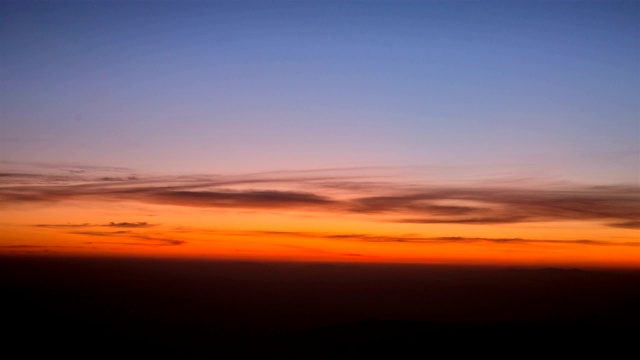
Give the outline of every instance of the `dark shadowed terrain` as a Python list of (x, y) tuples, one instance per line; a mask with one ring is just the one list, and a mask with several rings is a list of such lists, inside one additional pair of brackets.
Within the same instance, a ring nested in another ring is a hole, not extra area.
[(527, 355), (601, 355), (614, 358), (635, 350), (640, 328), (640, 272), (594, 271), (571, 269), (517, 269), (439, 266), (270, 263), (229, 262), (192, 260), (2, 257), (0, 263), (3, 340), (5, 352), (16, 350), (22, 358), (31, 355), (78, 355), (87, 357), (140, 355), (199, 356), (213, 358), (243, 357), (260, 358), (362, 358), (380, 355), (389, 358), (436, 358), (442, 355), (484, 355), (516, 358)]

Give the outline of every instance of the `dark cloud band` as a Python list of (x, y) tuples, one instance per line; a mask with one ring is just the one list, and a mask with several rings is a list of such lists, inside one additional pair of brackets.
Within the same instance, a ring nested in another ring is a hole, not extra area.
[[(633, 186), (574, 186), (559, 188), (551, 186), (528, 186), (516, 183), (513, 187), (503, 187), (483, 185), (469, 186), (431, 186), (391, 183), (385, 185), (347, 176), (341, 180), (335, 175), (322, 177), (317, 175), (307, 178), (296, 173), (289, 177), (282, 173), (276, 178), (270, 175), (223, 177), (168, 177), (144, 180), (100, 181), (83, 181), (64, 184), (43, 178), (37, 183), (24, 183), (19, 176), (13, 183), (11, 174), (7, 176), (0, 190), (0, 200), (5, 207), (21, 203), (54, 202), (68, 200), (113, 201), (137, 201), (147, 203), (192, 207), (318, 211), (336, 214), (357, 214), (375, 221), (433, 224), (467, 224), (472, 225), (564, 221), (595, 221), (612, 227), (634, 229), (640, 228), (640, 188)], [(116, 227), (145, 227), (149, 224), (124, 222), (109, 224)], [(250, 186), (269, 187), (269, 185), (279, 188), (265, 190), (245, 187)]]

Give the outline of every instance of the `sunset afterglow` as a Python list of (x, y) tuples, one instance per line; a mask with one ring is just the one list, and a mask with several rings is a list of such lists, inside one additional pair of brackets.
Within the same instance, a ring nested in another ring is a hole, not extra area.
[[(77, 168), (41, 169), (42, 173), (5, 173), (2, 184), (4, 253), (152, 256), (207, 257), (223, 259), (258, 259), (267, 260), (444, 263), (541, 266), (634, 267), (640, 254), (640, 242), (637, 237), (638, 191), (630, 186), (600, 187), (558, 183), (532, 183), (527, 181), (483, 182), (464, 184), (431, 184), (417, 179), (410, 183), (405, 170), (401, 178), (379, 176), (381, 169), (332, 170), (312, 172), (285, 172), (230, 176), (154, 176), (132, 173), (125, 169), (97, 169)], [(100, 171), (109, 172), (109, 176), (98, 176)]]
[(133, 2), (6, 2), (2, 3), (2, 91), (0, 207), (0, 254), (132, 256), (263, 260), (592, 267), (640, 267), (639, 109), (640, 102), (638, 2), (561, 2), (245, 2), (239, 1)]

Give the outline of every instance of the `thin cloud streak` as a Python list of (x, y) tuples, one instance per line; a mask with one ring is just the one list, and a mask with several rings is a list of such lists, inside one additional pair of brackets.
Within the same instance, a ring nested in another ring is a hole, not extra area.
[[(559, 187), (548, 185), (533, 186), (528, 183), (493, 186), (484, 183), (473, 186), (425, 185), (372, 182), (366, 178), (340, 177), (335, 175), (303, 177), (296, 173), (289, 177), (282, 174), (277, 178), (269, 176), (261, 179), (260, 175), (227, 177), (219, 176), (193, 176), (135, 179), (116, 181), (78, 181), (65, 184), (49, 179), (50, 184), (26, 184), (18, 179), (11, 184), (12, 174), (5, 174), (4, 185), (0, 187), (0, 201), (6, 206), (23, 203), (56, 202), (71, 200), (101, 201), (108, 202), (129, 201), (165, 205), (208, 208), (263, 209), (283, 211), (299, 210), (340, 214), (355, 214), (374, 221), (388, 221), (401, 223), (486, 225), (562, 221), (583, 221), (596, 222), (617, 228), (640, 229), (640, 189), (636, 186), (591, 186), (575, 185)], [(131, 227), (148, 225), (129, 223), (113, 223), (112, 226)], [(39, 181), (48, 181), (45, 176)]]
[(155, 191), (150, 193), (146, 201), (162, 204), (168, 204), (197, 207), (228, 207), (251, 208), (293, 208), (310, 206), (315, 207), (329, 205), (335, 202), (329, 199), (329, 198), (311, 193), (288, 191), (277, 191), (236, 191), (232, 192), (208, 191)]
[(38, 224), (34, 225), (35, 227), (52, 228), (75, 228), (112, 227), (137, 228), (145, 228), (157, 226), (156, 224), (150, 224), (146, 222), (121, 222), (117, 223), (111, 222), (107, 224), (92, 224), (88, 223), (76, 224)]
[(613, 223), (609, 224), (609, 226), (623, 228), (636, 229), (640, 229), (640, 221), (633, 220), (631, 221), (617, 223)]
[[(494, 244), (553, 245), (621, 246), (639, 247), (640, 242), (626, 241), (611, 241), (587, 239), (563, 240), (555, 239), (503, 238), (450, 236), (448, 237), (428, 237), (409, 234), (393, 236), (387, 235), (378, 235), (362, 233), (336, 233), (293, 231), (242, 230), (209, 229), (180, 227), (172, 229), (166, 229), (152, 233), (143, 233), (131, 230), (118, 230), (114, 231), (96, 230), (75, 230), (71, 231), (65, 230), (73, 227), (88, 228), (93, 227), (92, 225), (80, 225), (44, 226), (56, 230), (60, 230), (67, 234), (107, 238), (112, 238), (117, 241), (87, 242), (91, 244), (152, 245), (156, 246), (179, 245), (186, 244), (187, 241), (156, 235), (160, 234), (173, 234), (194, 233), (206, 235), (212, 240), (219, 238), (225, 238), (228, 242), (230, 237), (236, 237), (286, 239), (310, 240), (347, 241), (378, 243), (404, 243), (421, 244), (490, 243)], [(123, 242), (119, 240), (124, 238), (131, 240), (139, 240), (142, 242)]]
[(203, 229), (193, 228), (186, 229), (181, 227), (167, 232), (181, 233), (185, 232), (206, 235), (213, 239), (217, 237), (237, 237), (260, 238), (266, 237), (283, 239), (288, 238), (367, 242), (378, 243), (421, 243), (425, 244), (444, 243), (472, 243), (479, 242), (499, 244), (555, 244), (578, 245), (611, 246), (640, 246), (640, 241), (636, 242), (632, 241), (611, 241), (587, 239), (564, 240), (558, 239), (503, 238), (479, 237), (446, 236), (442, 237), (429, 237), (407, 234), (394, 236), (388, 235), (378, 235), (362, 233), (338, 233), (291, 231), (246, 230)]
[[(125, 230), (118, 231), (76, 231), (68, 232), (68, 234), (83, 235), (102, 237), (116, 237), (118, 238), (125, 237), (129, 239), (141, 240), (145, 242), (145, 245), (154, 245), (158, 246), (165, 245), (181, 245), (187, 243), (186, 241), (177, 239), (173, 239), (161, 237), (157, 237)], [(139, 245), (141, 243), (134, 243)]]
[(232, 234), (238, 236), (270, 236), (274, 237), (283, 236), (335, 240), (347, 240), (369, 242), (415, 243), (452, 243), (475, 242), (483, 242), (503, 244), (509, 243), (528, 244), (556, 244), (579, 245), (618, 246), (640, 246), (640, 242), (616, 242), (586, 239), (570, 240), (511, 238), (464, 237), (424, 237), (404, 235), (398, 236), (386, 236), (367, 234), (334, 234), (307, 232), (264, 231), (238, 231), (234, 232), (220, 232), (224, 234)]
[[(111, 222), (107, 224), (92, 224), (88, 223), (76, 224), (41, 224), (31, 225), (35, 227), (62, 231), (67, 234), (76, 235), (81, 235), (97, 237), (118, 238), (126, 238), (132, 240), (141, 240), (141, 242), (131, 244), (140, 244), (160, 246), (169, 245), (179, 245), (187, 243), (186, 241), (177, 239), (163, 237), (154, 235), (161, 232), (155, 231), (151, 233), (140, 232), (140, 228), (143, 231), (148, 228), (156, 227), (156, 224), (149, 224), (145, 222)], [(105, 230), (114, 228), (127, 230)]]

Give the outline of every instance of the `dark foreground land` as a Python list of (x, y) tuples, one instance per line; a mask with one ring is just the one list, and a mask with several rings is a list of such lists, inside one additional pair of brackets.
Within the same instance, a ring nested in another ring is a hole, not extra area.
[(18, 359), (33, 355), (126, 356), (131, 355), (218, 358), (242, 357), (247, 358), (335, 359), (348, 358), (437, 358), (462, 355), (518, 358), (529, 355), (557, 356), (600, 355), (610, 358), (625, 358), (636, 352), (640, 335), (640, 273), (565, 269), (511, 269), (435, 266), (266, 263), (134, 259), (0, 257), (0, 288), (2, 299), (2, 343), (5, 354), (19, 354)]

